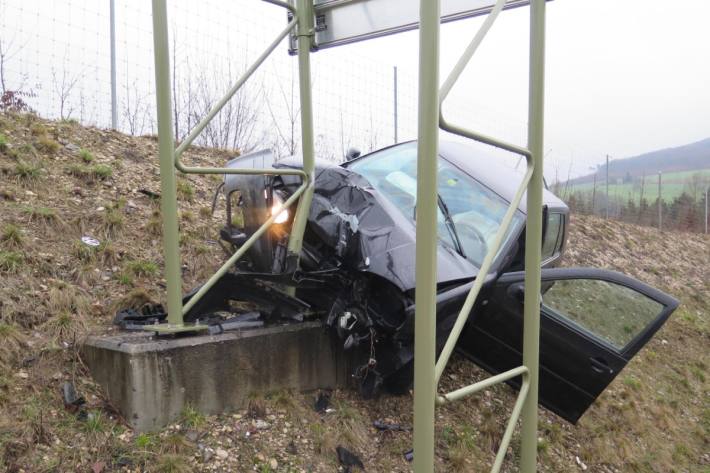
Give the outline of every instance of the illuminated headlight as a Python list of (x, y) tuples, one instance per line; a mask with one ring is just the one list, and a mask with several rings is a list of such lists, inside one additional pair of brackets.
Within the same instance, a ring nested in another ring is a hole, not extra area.
[(284, 202), (281, 196), (277, 192), (273, 192), (273, 202), (271, 210), (271, 215), (275, 216), (274, 223), (278, 224), (282, 224), (288, 221), (289, 214), (287, 209), (283, 209), (283, 204)]

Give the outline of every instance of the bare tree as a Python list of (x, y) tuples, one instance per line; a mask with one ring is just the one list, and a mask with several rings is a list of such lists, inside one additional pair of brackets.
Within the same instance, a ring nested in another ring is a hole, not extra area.
[(703, 175), (699, 172), (695, 172), (686, 180), (685, 185), (687, 189), (688, 193), (692, 198), (693, 203), (697, 203), (700, 195), (704, 193), (706, 186), (706, 180)]
[[(221, 110), (205, 128), (198, 142), (213, 147), (238, 150), (243, 153), (251, 151), (263, 143), (263, 135), (259, 133), (260, 109), (262, 95), (258, 88), (245, 84), (224, 106)], [(203, 63), (197, 75), (189, 74), (184, 81), (184, 94), (174, 101), (182, 100), (183, 110), (187, 108), (187, 113), (181, 115), (185, 117), (187, 131), (189, 130), (209, 112), (226, 91), (232, 86), (235, 79), (232, 72), (232, 66), (229, 62), (221, 67), (208, 67)], [(207, 70), (216, 71), (208, 75)]]
[(70, 100), (71, 95), (81, 76), (81, 73), (77, 74), (73, 76), (68, 73), (65, 60), (60, 78), (58, 78), (55, 68), (52, 66), (52, 73), (53, 81), (52, 86), (59, 102), (60, 119), (69, 119), (74, 110)]
[(637, 220), (640, 224), (642, 217), (642, 215), (645, 209), (644, 207), (644, 203), (645, 179), (645, 170), (643, 173), (641, 182), (640, 187), (640, 194), (638, 212), (638, 218)]
[(572, 158), (571, 156), (569, 166), (564, 188), (560, 197), (564, 200), (564, 199), (568, 198), (568, 194), (569, 186), (571, 178), (571, 173), (574, 161), (574, 160), (573, 156)]
[(370, 126), (367, 134), (369, 139), (368, 146), (368, 151), (374, 150), (378, 148), (378, 143), (379, 135), (377, 129), (374, 125), (373, 118), (372, 109), (370, 109), (369, 116), (369, 122)]
[(344, 116), (342, 104), (342, 101), (340, 101), (339, 106), (340, 141), (341, 149), (341, 158), (346, 155), (348, 151), (351, 147), (351, 142), (352, 128), (350, 128), (350, 132), (347, 139), (345, 137), (344, 120)]
[[(11, 87), (7, 71), (8, 63), (25, 48), (23, 44), (17, 44), (15, 36), (10, 37), (0, 34), (0, 109), (26, 110), (30, 110), (24, 99), (35, 96), (34, 92), (24, 90), (26, 85), (27, 78), (27, 74), (17, 74), (15, 77), (15, 85)], [(0, 2), (0, 16), (4, 15), (5, 6), (4, 2)], [(0, 31), (1, 34), (5, 31)]]
[(130, 86), (127, 82), (124, 87), (125, 91), (124, 95), (122, 115), (128, 126), (129, 133), (132, 135), (141, 135), (145, 133), (147, 126), (151, 121), (151, 108), (148, 102), (148, 93), (140, 94), (136, 78)]
[(8, 91), (18, 91), (24, 88), (26, 80), (26, 76), (23, 75), (19, 77), (20, 81), (15, 87), (11, 88), (9, 86), (9, 81), (7, 73), (7, 64), (18, 54), (23, 50), (24, 45), (16, 44), (16, 40), (15, 37), (7, 38), (0, 36), (0, 95), (4, 94)]
[(276, 81), (282, 99), (286, 113), (286, 123), (284, 127), (274, 110), (274, 107), (269, 98), (270, 94), (264, 93), (265, 102), (276, 131), (276, 135), (273, 140), (274, 151), (278, 157), (295, 155), (298, 144), (296, 135), (298, 130), (297, 128), (298, 118), (300, 114), (300, 101), (298, 101), (298, 109), (295, 94), (295, 90), (296, 80), (292, 69), (288, 91), (280, 80)]

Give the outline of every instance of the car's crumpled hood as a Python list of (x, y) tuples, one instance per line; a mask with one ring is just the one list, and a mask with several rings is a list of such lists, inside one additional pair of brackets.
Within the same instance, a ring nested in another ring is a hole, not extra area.
[[(347, 169), (336, 166), (327, 166), (316, 169), (315, 188), (309, 219), (309, 227), (320, 239), (334, 250), (336, 255), (343, 263), (356, 269), (376, 274), (390, 281), (404, 291), (412, 290), (415, 285), (415, 225), (375, 189), (364, 177)], [(443, 245), (439, 244), (437, 267), (438, 283), (445, 283), (450, 281), (472, 279), (479, 270), (467, 260)]]

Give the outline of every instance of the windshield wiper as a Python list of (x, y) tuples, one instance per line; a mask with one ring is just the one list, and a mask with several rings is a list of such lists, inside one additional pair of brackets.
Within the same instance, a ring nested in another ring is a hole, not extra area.
[(438, 204), (442, 212), (447, 227), (454, 241), (456, 250), (462, 257), (467, 258), (464, 251), (460, 240), (454, 223), (448, 208), (443, 200), (439, 194), (437, 194)]

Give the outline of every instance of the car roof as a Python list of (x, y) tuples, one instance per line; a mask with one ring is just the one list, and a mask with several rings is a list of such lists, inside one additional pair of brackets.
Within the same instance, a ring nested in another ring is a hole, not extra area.
[[(440, 156), (455, 165), (509, 202), (513, 199), (524, 174), (525, 166), (521, 166), (521, 170), (506, 166), (501, 162), (503, 158), (484, 154), (477, 148), (463, 143), (441, 140), (439, 147)], [(568, 208), (566, 204), (548, 189), (543, 189), (543, 205), (566, 212)], [(525, 193), (518, 208), (526, 213), (526, 202)]]

